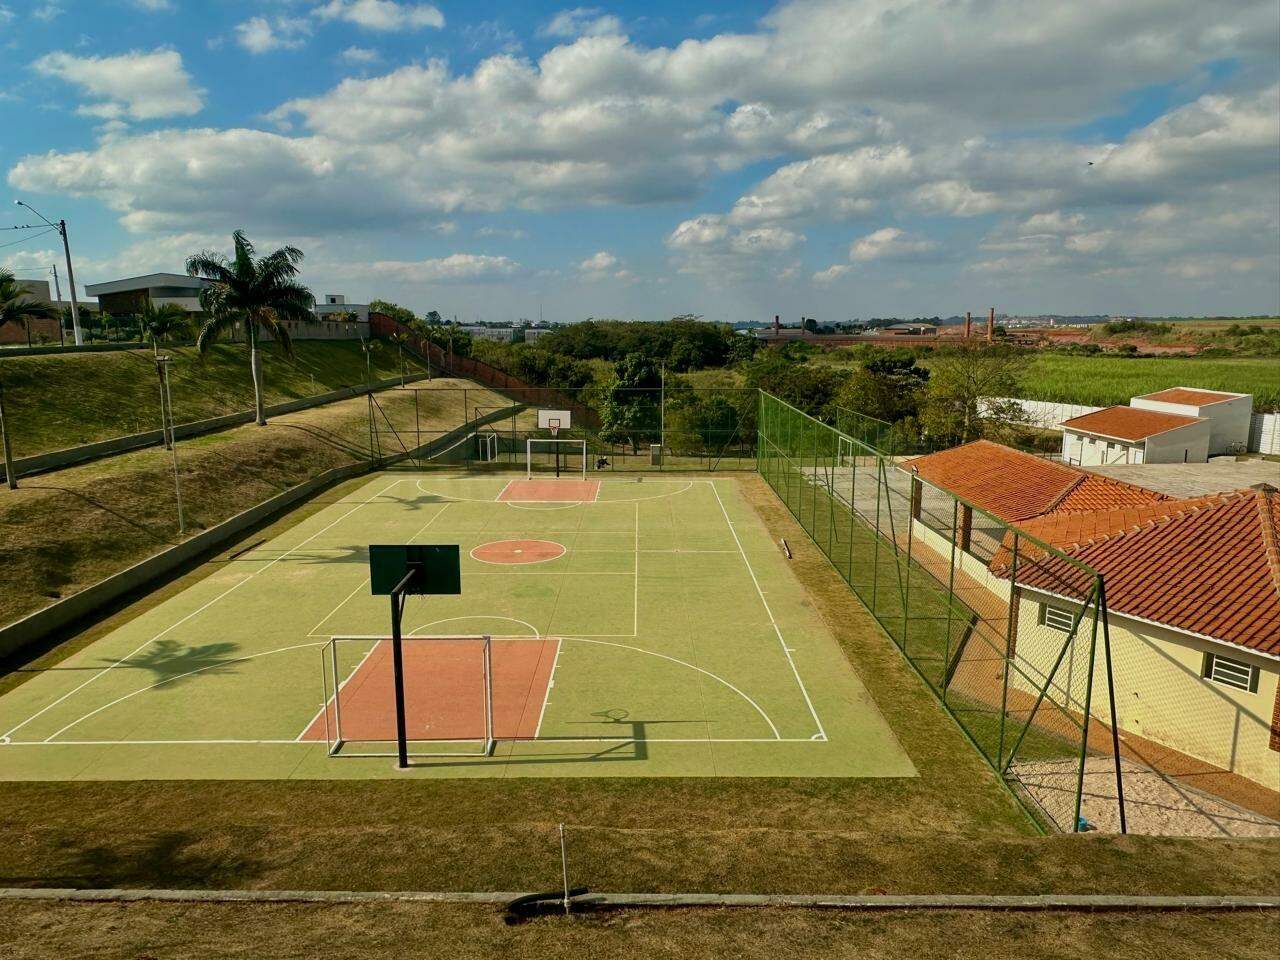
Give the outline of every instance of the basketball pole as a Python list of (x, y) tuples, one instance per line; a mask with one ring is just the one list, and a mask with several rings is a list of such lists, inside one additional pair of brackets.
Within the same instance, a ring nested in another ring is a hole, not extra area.
[(402, 634), (402, 619), (404, 592), (409, 584), (420, 573), (416, 564), (412, 566), (391, 593), (393, 676), (395, 699), (398, 759), (397, 766), (401, 769), (409, 768), (403, 663)]

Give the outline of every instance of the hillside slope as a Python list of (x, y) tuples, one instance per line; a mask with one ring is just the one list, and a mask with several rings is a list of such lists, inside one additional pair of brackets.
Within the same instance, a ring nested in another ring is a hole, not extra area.
[[(160, 424), (158, 381), (150, 350), (0, 358), (0, 381), (4, 386), (7, 421), (15, 458), (158, 428)], [(253, 408), (247, 349), (241, 344), (216, 344), (203, 357), (192, 347), (163, 348), (174, 360), (170, 379), (177, 422), (189, 422)], [(359, 341), (297, 341), (293, 359), (268, 346), (262, 353), (267, 405), (367, 382), (366, 360)], [(374, 379), (394, 377), (401, 372), (399, 353), (389, 344), (377, 343), (371, 356)], [(411, 374), (424, 372), (421, 364), (406, 354), (405, 363)]]

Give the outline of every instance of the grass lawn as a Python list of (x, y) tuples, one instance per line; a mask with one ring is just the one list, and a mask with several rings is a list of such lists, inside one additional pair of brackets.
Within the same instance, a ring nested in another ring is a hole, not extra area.
[[(560, 876), (556, 824), (568, 823), (572, 880), (600, 890), (713, 890), (759, 892), (978, 892), (1255, 893), (1274, 887), (1276, 845), (1267, 841), (1217, 841), (1094, 836), (1042, 836), (937, 704), (894, 647), (759, 477), (746, 477), (741, 490), (772, 538), (787, 537), (795, 555), (789, 567), (807, 590), (805, 600), (830, 631), (918, 772), (916, 777), (625, 778), (582, 777), (463, 780), (34, 782), (6, 784), (0, 827), (11, 841), (0, 847), (0, 873), (11, 885), (503, 890), (545, 888)], [(26, 666), (24, 671), (54, 668), (76, 649), (138, 618), (225, 566), (231, 551)], [(311, 514), (305, 509), (252, 538), (253, 542), (285, 532)], [(332, 492), (339, 497), (360, 484), (355, 482)]]
[(1099, 406), (1128, 403), (1131, 397), (1175, 386), (1183, 386), (1254, 394), (1256, 411), (1280, 409), (1280, 358), (1250, 358), (1146, 357), (1079, 356), (1042, 352), (1033, 355), (1023, 392), (1027, 398)]
[(863, 960), (946, 957), (958, 960), (1093, 960), (1107, 955), (1142, 960), (1224, 957), (1252, 960), (1274, 956), (1275, 913), (1047, 914), (978, 912), (874, 913), (778, 909), (626, 911), (566, 918), (552, 917), (508, 927), (492, 907), (412, 904), (324, 905), (253, 905), (38, 903), (0, 902), (0, 940), (12, 960), (85, 957), (163, 957), (167, 960), (269, 956), (275, 960), (318, 957), (437, 958), (531, 957), (572, 960), (582, 957), (679, 958), (857, 958)]
[[(159, 428), (158, 384), (150, 349), (142, 350), (0, 358), (0, 379), (4, 384), (7, 421), (15, 458)], [(163, 352), (172, 355), (171, 390), (176, 421), (189, 422), (251, 409), (253, 399), (246, 346), (221, 342), (202, 357), (193, 347), (165, 347)], [(366, 361), (359, 341), (296, 341), (292, 360), (269, 345), (262, 352), (267, 405), (367, 382)], [(392, 345), (379, 342), (372, 355), (374, 378), (383, 380), (400, 374), (400, 358)], [(406, 355), (409, 372), (421, 372), (421, 365)]]
[[(0, 527), (7, 531), (0, 541), (0, 622), (5, 623), (84, 588), (178, 541), (171, 455), (161, 447), (155, 447), (21, 480), (18, 490), (0, 494)], [(323, 471), (369, 456), (368, 405), (363, 396), (271, 419), (266, 428), (251, 424), (179, 442), (188, 533), (211, 526)], [(499, 407), (511, 401), (468, 381), (436, 379), (419, 396), (418, 414), (424, 430), (447, 431), (464, 422), (464, 402)], [(416, 417), (411, 393), (394, 390), (379, 394), (379, 404), (403, 430), (411, 427)]]

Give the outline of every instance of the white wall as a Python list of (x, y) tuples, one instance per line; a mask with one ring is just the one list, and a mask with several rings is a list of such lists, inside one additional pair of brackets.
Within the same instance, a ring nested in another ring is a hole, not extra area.
[(1143, 443), (1131, 444), (1116, 440), (1104, 440), (1064, 429), (1063, 433), (1062, 456), (1064, 461), (1070, 464), (1084, 466), (1141, 463), (1146, 462)]
[(1145, 442), (1145, 456), (1143, 462), (1150, 463), (1202, 463), (1207, 461), (1210, 449), (1211, 421), (1200, 421), (1147, 438)]
[(1275, 413), (1259, 414), (1252, 414), (1248, 448), (1250, 452), (1259, 452), (1273, 454), (1280, 454), (1280, 414)]
[(1211, 431), (1209, 442), (1209, 455), (1217, 455), (1241, 451), (1248, 448), (1252, 415), (1252, 396), (1244, 394), (1225, 401), (1203, 405), (1175, 403), (1135, 397), (1130, 401), (1132, 407), (1180, 415), (1201, 417), (1210, 421)]

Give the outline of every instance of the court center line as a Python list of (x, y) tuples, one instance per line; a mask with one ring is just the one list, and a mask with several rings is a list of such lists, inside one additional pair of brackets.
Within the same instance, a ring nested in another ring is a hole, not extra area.
[[(14, 741), (0, 745), (0, 750), (11, 747), (68, 747), (101, 746), (122, 747), (148, 745), (276, 745), (301, 747), (311, 749), (324, 746), (324, 741), (299, 741), (291, 739), (240, 739), (218, 738), (212, 739), (83, 740), (33, 741)], [(829, 742), (807, 738), (778, 738), (770, 737), (748, 738), (659, 738), (611, 737), (602, 735), (598, 737), (579, 737), (573, 738), (549, 737), (539, 742), (552, 744), (559, 743), (634, 742), (702, 745), (708, 743), (808, 744), (825, 744)], [(530, 738), (496, 738), (503, 743), (530, 743), (535, 742)], [(496, 758), (496, 762), (502, 762), (502, 758)]]
[(240, 587), (347, 518), (362, 507), (379, 499), (405, 479), (401, 478), (394, 481), (373, 497), (357, 504), (350, 510), (278, 557), (270, 561), (209, 601), (164, 629), (140, 645), (125, 657), (110, 664), (0, 736), (6, 738), (81, 690), (120, 664), (129, 660), (150, 645), (210, 607)]
[(825, 740), (827, 735), (785, 641), (780, 628), (752, 567), (731, 519), (715, 484), (711, 481), (711, 487), (759, 597), (767, 613), (780, 645), (793, 673), (811, 715), (818, 729), (819, 736)]

